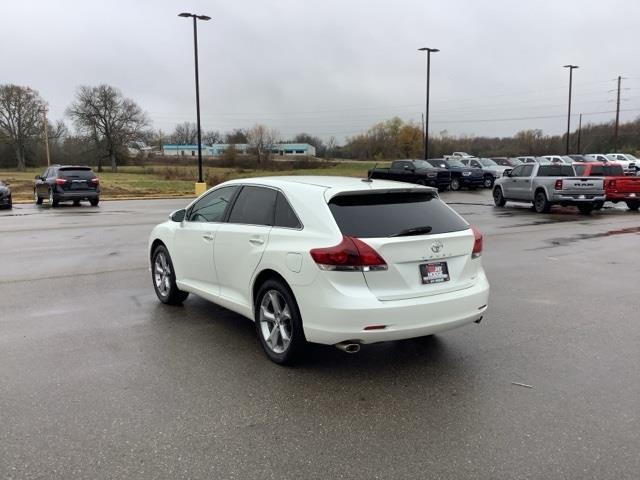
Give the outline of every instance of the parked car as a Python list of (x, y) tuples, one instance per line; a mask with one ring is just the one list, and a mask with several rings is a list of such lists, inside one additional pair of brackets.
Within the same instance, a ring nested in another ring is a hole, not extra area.
[(482, 235), (439, 198), (436, 189), (388, 181), (335, 177), (292, 176), (232, 180), (213, 188), (154, 228), (149, 239), (149, 256), (153, 287), (159, 300), (166, 304), (178, 304), (194, 293), (253, 320), (259, 341), (267, 356), (276, 363), (291, 363), (304, 349), (306, 342), (334, 345), (347, 352), (357, 352), (362, 344), (424, 336), (481, 320), (487, 308), (489, 285), (481, 263)]
[(526, 202), (532, 202), (537, 213), (548, 213), (552, 205), (559, 204), (564, 206), (573, 205), (577, 207), (581, 213), (588, 214), (601, 202), (605, 201), (603, 178), (578, 178), (572, 165), (535, 163), (530, 165), (523, 165), (516, 167), (511, 171), (505, 172), (505, 176), (498, 180), (493, 190), (494, 204), (500, 207), (505, 205), (507, 201)]
[(52, 165), (41, 174), (35, 177), (34, 188), (34, 197), (35, 203), (39, 205), (43, 203), (43, 199), (47, 198), (49, 203), (52, 207), (56, 207), (60, 202), (73, 201), (75, 205), (79, 205), (82, 200), (88, 200), (93, 207), (99, 205), (100, 189), (99, 180), (90, 167), (84, 166)]
[(483, 186), (486, 188), (492, 188), (496, 179), (500, 178), (506, 170), (510, 170), (513, 168), (500, 166), (492, 160), (487, 158), (464, 158), (460, 160), (463, 164), (472, 168), (480, 168), (483, 172)]
[(572, 162), (583, 163), (590, 163), (597, 162), (596, 160), (588, 156), (584, 155), (579, 155), (575, 154), (577, 155), (567, 155), (574, 161)]
[(536, 163), (538, 157), (532, 156), (521, 156), (516, 158), (521, 161), (523, 163)]
[(433, 166), (439, 168), (444, 168), (450, 171), (451, 175), (450, 189), (454, 191), (460, 190), (463, 187), (467, 187), (471, 189), (482, 187), (484, 183), (484, 175), (482, 171), (478, 169), (468, 167), (462, 163), (459, 159), (451, 159), (447, 160), (443, 159), (432, 159), (427, 161)]
[(575, 162), (574, 161), (570, 156), (566, 155), (546, 155), (539, 158), (545, 159), (549, 162), (553, 164), (564, 164), (571, 165)]
[(12, 196), (10, 186), (9, 184), (0, 180), (0, 208), (11, 209), (12, 207)]
[(445, 159), (449, 159), (454, 158), (452, 159), (472, 158), (478, 158), (465, 152), (454, 152), (450, 155), (445, 155), (444, 157)]
[(491, 157), (492, 160), (497, 164), (501, 166), (510, 167), (514, 167), (523, 163), (522, 161), (517, 158), (513, 157)]
[(602, 163), (606, 163), (610, 162), (606, 155), (602, 154), (586, 154), (585, 157), (593, 161), (601, 162)]
[[(604, 184), (606, 200), (615, 203), (624, 201), (630, 210), (637, 211), (640, 206), (640, 177), (630, 176), (625, 176), (623, 167), (620, 164), (611, 162), (607, 163), (600, 163), (593, 162), (589, 163), (577, 164), (573, 166), (578, 176), (589, 176), (604, 177)], [(595, 206), (600, 209), (604, 202)]]
[(609, 160), (620, 163), (623, 167), (626, 174), (636, 175), (635, 174), (638, 168), (640, 168), (640, 161), (634, 156), (630, 154), (616, 153), (612, 153), (605, 155)]
[(435, 187), (442, 191), (450, 187), (451, 180), (451, 172), (445, 168), (438, 168), (423, 160), (394, 160), (389, 168), (376, 168), (368, 170), (368, 177), (375, 179), (382, 179), (406, 182)]

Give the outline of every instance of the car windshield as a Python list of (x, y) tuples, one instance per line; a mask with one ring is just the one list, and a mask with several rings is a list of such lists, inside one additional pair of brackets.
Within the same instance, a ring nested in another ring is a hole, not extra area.
[(571, 164), (575, 161), (569, 156), (562, 156), (561, 158), (563, 162), (569, 164)]
[(428, 162), (424, 160), (414, 160), (413, 162), (415, 166), (417, 169), (432, 168), (432, 165)]
[(498, 166), (498, 165), (494, 160), (488, 159), (480, 159), (479, 161), (481, 164), (482, 165), (487, 167)]
[(465, 167), (467, 166), (460, 161), (461, 160), (453, 159), (449, 159), (446, 161), (449, 166), (454, 167)]
[(639, 161), (638, 160), (634, 155), (630, 154), (626, 154), (627, 158), (635, 162), (635, 161)]
[(517, 158), (512, 158), (507, 161), (511, 163), (511, 164), (515, 166), (515, 165), (519, 165), (524, 163), (523, 161)]
[(470, 227), (466, 222), (435, 195), (431, 193), (415, 192), (392, 192), (385, 193), (345, 194), (334, 197), (329, 203), (329, 207), (341, 231), (345, 235), (363, 238), (379, 238), (404, 235), (411, 231), (417, 234), (438, 234), (465, 230)]
[(430, 160), (426, 162), (433, 166), (440, 168), (448, 169), (448, 166), (446, 162), (442, 160)]

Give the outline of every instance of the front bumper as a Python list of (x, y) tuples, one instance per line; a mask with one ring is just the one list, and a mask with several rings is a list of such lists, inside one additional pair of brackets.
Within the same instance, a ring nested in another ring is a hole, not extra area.
[[(353, 341), (363, 344), (420, 337), (440, 332), (471, 323), (480, 319), (486, 311), (489, 294), (489, 283), (483, 270), (479, 269), (475, 284), (466, 289), (423, 297), (402, 300), (380, 301), (365, 287), (339, 291), (322, 275), (318, 275), (315, 282), (308, 286), (294, 288), (303, 321), (303, 326), (306, 338), (311, 342), (331, 345), (345, 341)], [(373, 330), (363, 330), (370, 325), (385, 325), (385, 329)]]
[(466, 177), (464, 176), (460, 176), (459, 180), (461, 185), (466, 186), (483, 186), (484, 182), (484, 176), (477, 177), (473, 176)]

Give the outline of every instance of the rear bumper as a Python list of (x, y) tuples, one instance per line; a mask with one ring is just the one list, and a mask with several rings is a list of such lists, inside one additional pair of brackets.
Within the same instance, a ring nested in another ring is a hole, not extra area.
[(640, 192), (607, 192), (606, 196), (606, 200), (611, 201), (616, 201), (636, 200), (640, 201)]
[(606, 201), (606, 197), (604, 193), (592, 194), (580, 194), (576, 193), (574, 194), (554, 194), (550, 200), (552, 203), (573, 204), (591, 203), (598, 202), (602, 202)]
[[(371, 343), (420, 337), (440, 332), (471, 323), (480, 319), (486, 311), (489, 294), (489, 283), (483, 270), (479, 269), (478, 276), (473, 286), (462, 290), (412, 299), (388, 301), (379, 301), (367, 288), (348, 291), (349, 295), (337, 290), (322, 275), (318, 275), (314, 283), (305, 287), (297, 287), (295, 291), (302, 317), (305, 335), (308, 341), (318, 343), (331, 345), (344, 341), (352, 341), (360, 343)], [(385, 329), (373, 330), (363, 330), (370, 325), (385, 325)]]
[(54, 198), (59, 201), (72, 200), (89, 200), (93, 199), (98, 198), (100, 194), (100, 190), (88, 190), (66, 191), (58, 189), (54, 193)]
[(12, 200), (11, 197), (4, 196), (0, 198), (0, 206), (7, 206), (12, 204)]

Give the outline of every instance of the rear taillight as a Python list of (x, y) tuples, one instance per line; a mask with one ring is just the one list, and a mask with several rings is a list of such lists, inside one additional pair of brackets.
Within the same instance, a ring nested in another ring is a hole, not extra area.
[(471, 229), (474, 235), (474, 243), (472, 251), (472, 258), (477, 258), (481, 256), (483, 247), (483, 237), (479, 230), (472, 226), (471, 225)]
[(56, 185), (62, 185), (66, 183), (67, 181), (66, 179), (60, 178), (56, 178), (55, 181)]
[(342, 241), (337, 245), (332, 247), (311, 249), (310, 253), (313, 259), (322, 270), (333, 271), (370, 271), (387, 270), (387, 264), (382, 258), (374, 249), (364, 242), (357, 238), (347, 236), (343, 236)]
[(99, 185), (99, 181), (98, 177), (95, 177), (90, 180), (91, 183), (95, 185)]
[(563, 181), (561, 179), (557, 179), (559, 180), (556, 180), (554, 188), (556, 190), (562, 190), (563, 186)]
[(615, 189), (616, 187), (616, 180), (609, 180), (608, 185), (609, 188)]

